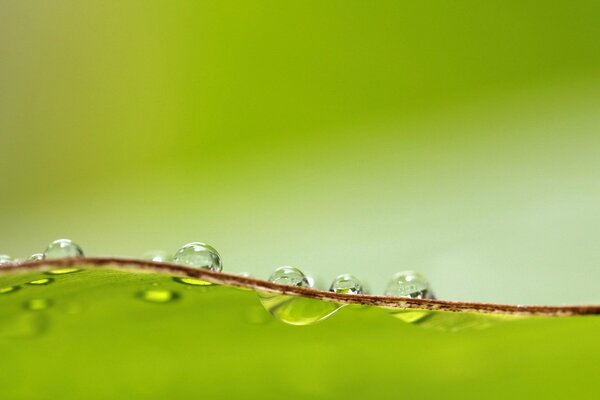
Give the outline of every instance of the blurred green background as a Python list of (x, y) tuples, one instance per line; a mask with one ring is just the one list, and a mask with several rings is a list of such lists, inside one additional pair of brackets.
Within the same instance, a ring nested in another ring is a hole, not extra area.
[(600, 3), (595, 1), (432, 1), (423, 3), (399, 1), (215, 1), (2, 1), (0, 9), (0, 251), (20, 258), (41, 250), (53, 239), (66, 236), (81, 244), (88, 254), (140, 256), (148, 249), (174, 250), (193, 239), (209, 242), (221, 251), (226, 272), (247, 271), (264, 278), (276, 267), (289, 263), (311, 272), (325, 284), (340, 272), (354, 273), (379, 294), (393, 271), (415, 268), (429, 276), (439, 298), (524, 303), (600, 303), (596, 283), (600, 278), (600, 207)]

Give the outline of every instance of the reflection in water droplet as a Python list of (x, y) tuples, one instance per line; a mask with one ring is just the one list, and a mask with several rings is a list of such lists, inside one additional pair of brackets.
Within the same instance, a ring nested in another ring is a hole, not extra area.
[(44, 259), (44, 254), (42, 253), (37, 253), (33, 254), (26, 260), (31, 261), (39, 261)]
[(53, 275), (61, 275), (73, 273), (77, 272), (82, 271), (82, 269), (74, 268), (57, 268), (59, 269), (54, 269), (46, 272), (46, 274)]
[(393, 308), (391, 308), (387, 311), (394, 317), (408, 323), (414, 323), (421, 322), (426, 318), (431, 315), (431, 312), (423, 310), (416, 310)]
[(307, 278), (302, 271), (297, 268), (289, 266), (284, 266), (278, 268), (273, 272), (269, 278), (271, 282), (284, 285), (304, 287), (310, 287), (310, 284)]
[(47, 285), (55, 281), (54, 280), (53, 278), (41, 278), (39, 279), (38, 279), (27, 282), (28, 285), (38, 286), (41, 285)]
[(209, 245), (199, 242), (193, 242), (185, 245), (177, 251), (173, 258), (174, 262), (180, 265), (197, 268), (208, 269), (212, 271), (219, 272), (222, 270), (222, 264), (220, 256), (216, 249)]
[(179, 283), (181, 283), (194, 286), (209, 286), (213, 285), (213, 283), (206, 281), (198, 279), (193, 278), (173, 277), (173, 280)]
[(24, 307), (29, 310), (32, 311), (40, 311), (49, 308), (52, 304), (51, 300), (43, 298), (37, 298), (35, 299), (31, 299), (25, 302)]
[(149, 260), (155, 262), (169, 262), (173, 260), (173, 258), (170, 254), (165, 251), (159, 250), (153, 250), (145, 253), (143, 257), (145, 260)]
[(453, 332), (477, 329), (485, 329), (503, 322), (520, 319), (524, 317), (516, 315), (498, 314), (470, 312), (451, 312), (403, 309), (396, 309), (388, 308), (387, 311), (396, 318), (408, 323), (414, 324), (427, 329), (448, 332)]
[(331, 285), (329, 290), (336, 293), (349, 294), (362, 294), (363, 290), (362, 286), (360, 282), (357, 278), (352, 275), (348, 274), (343, 274), (335, 278)]
[(3, 265), (11, 264), (13, 261), (11, 257), (7, 255), (4, 254), (0, 254), (0, 266)]
[(19, 290), (20, 290), (20, 286), (8, 286), (6, 287), (1, 287), (0, 290), (0, 295), (5, 294), (13, 293)]
[(343, 307), (343, 305), (316, 299), (302, 297), (258, 292), (259, 298), (263, 306), (275, 317), (283, 322), (293, 325), (312, 325), (329, 317)]
[(138, 293), (138, 297), (146, 301), (154, 303), (168, 303), (173, 301), (179, 298), (179, 295), (175, 292), (169, 290), (155, 289), (149, 289), (151, 290), (146, 290), (142, 292)]
[(44, 258), (49, 259), (81, 257), (84, 255), (83, 250), (79, 246), (68, 239), (58, 239), (49, 244), (44, 254)]
[(406, 297), (422, 299), (428, 298), (430, 299), (434, 298), (427, 280), (420, 274), (413, 271), (402, 271), (404, 272), (399, 272), (394, 275), (388, 285), (385, 291), (385, 296)]

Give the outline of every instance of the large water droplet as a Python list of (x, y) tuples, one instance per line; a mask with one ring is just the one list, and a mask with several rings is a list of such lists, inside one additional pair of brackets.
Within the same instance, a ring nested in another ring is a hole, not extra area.
[(173, 301), (179, 298), (179, 296), (176, 292), (168, 290), (158, 289), (150, 289), (139, 293), (137, 296), (143, 300), (154, 303), (168, 303)]
[(54, 269), (46, 272), (44, 273), (51, 275), (62, 275), (69, 274), (77, 272), (82, 271), (82, 269), (74, 268), (57, 268), (59, 269)]
[(422, 299), (433, 298), (433, 296), (428, 281), (420, 274), (413, 271), (402, 271), (404, 272), (399, 272), (394, 275), (388, 285), (385, 291), (385, 296), (404, 297)]
[(19, 290), (20, 290), (20, 286), (8, 286), (4, 287), (0, 287), (0, 295), (6, 294), (13, 293)]
[(67, 258), (78, 257), (82, 257), (84, 254), (82, 250), (79, 246), (68, 239), (60, 239), (56, 240), (49, 244), (44, 254), (44, 258), (50, 259)]
[(363, 288), (360, 282), (357, 278), (352, 275), (348, 274), (342, 274), (335, 278), (331, 285), (329, 290), (336, 293), (351, 294), (363, 294)]
[(281, 321), (293, 325), (312, 325), (329, 317), (343, 307), (343, 305), (331, 302), (315, 299), (298, 296), (292, 296), (273, 293), (265, 293), (259, 292), (259, 298), (262, 304), (268, 312)]
[(42, 278), (38, 279), (27, 282), (28, 285), (38, 286), (51, 284), (55, 280), (52, 278)]
[(1, 254), (0, 255), (0, 266), (3, 265), (5, 265), (13, 263), (13, 261), (11, 257), (7, 255)]
[(269, 277), (269, 281), (279, 284), (293, 286), (304, 287), (309, 288), (310, 284), (307, 278), (302, 271), (297, 268), (289, 266), (278, 267)]
[(206, 281), (194, 278), (193, 278), (174, 277), (173, 280), (179, 283), (181, 283), (194, 286), (208, 286), (213, 285), (213, 283)]
[(24, 307), (29, 310), (32, 311), (40, 311), (49, 308), (52, 304), (51, 300), (43, 298), (34, 298), (36, 299), (31, 299), (25, 302)]
[(219, 273), (222, 269), (221, 259), (217, 251), (212, 246), (199, 242), (194, 242), (185, 245), (179, 249), (173, 258), (174, 262), (180, 265), (197, 268), (208, 269)]
[(170, 254), (165, 251), (159, 250), (151, 250), (153, 251), (146, 252), (143, 257), (145, 260), (149, 260), (155, 262), (169, 262), (173, 260), (173, 258)]
[(44, 254), (42, 253), (34, 253), (36, 254), (32, 254), (27, 260), (28, 261), (40, 261), (44, 259)]

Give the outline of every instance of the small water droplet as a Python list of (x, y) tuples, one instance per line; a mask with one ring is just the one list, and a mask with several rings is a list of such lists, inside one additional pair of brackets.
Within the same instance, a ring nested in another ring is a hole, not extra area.
[(363, 290), (362, 286), (360, 282), (357, 278), (352, 275), (348, 274), (342, 274), (335, 278), (331, 285), (329, 290), (336, 293), (351, 294), (362, 294)]
[(278, 267), (269, 277), (269, 281), (279, 284), (293, 286), (304, 287), (309, 288), (310, 284), (307, 278), (302, 271), (297, 268), (289, 266)]
[(0, 290), (0, 295), (5, 294), (13, 293), (19, 290), (20, 290), (20, 286), (7, 286), (5, 287), (1, 287)]
[(170, 254), (165, 251), (159, 250), (153, 250), (145, 253), (143, 258), (150, 261), (157, 262), (170, 262), (174, 259), (173, 258)]
[(55, 269), (48, 271), (47, 271), (44, 273), (51, 275), (63, 275), (77, 272), (82, 271), (82, 269), (74, 268), (57, 268), (59, 269)]
[(1, 254), (0, 255), (0, 266), (3, 265), (5, 265), (13, 263), (13, 261), (11, 257), (7, 255)]
[(194, 278), (193, 278), (174, 277), (173, 280), (179, 283), (181, 283), (194, 286), (208, 286), (213, 285), (213, 283), (206, 281)]
[(385, 291), (385, 296), (404, 297), (422, 299), (432, 299), (433, 297), (428, 281), (419, 273), (412, 271), (402, 271), (404, 272), (399, 272), (394, 275), (388, 285)]
[(65, 258), (82, 257), (84, 255), (83, 251), (79, 246), (68, 239), (58, 239), (49, 244), (44, 254), (44, 258), (49, 259)]
[(43, 298), (34, 298), (36, 299), (31, 299), (25, 302), (24, 307), (29, 310), (32, 311), (40, 311), (49, 308), (52, 304), (51, 300)]
[(175, 292), (169, 290), (155, 289), (149, 289), (151, 290), (146, 290), (142, 292), (138, 293), (138, 297), (146, 301), (154, 303), (168, 303), (173, 301), (179, 298), (179, 295)]
[(212, 246), (199, 242), (193, 242), (185, 245), (177, 251), (173, 258), (174, 262), (180, 265), (197, 268), (208, 269), (219, 273), (222, 269), (222, 264), (220, 256), (216, 250)]
[(46, 285), (50, 284), (55, 281), (54, 280), (53, 278), (42, 278), (38, 279), (27, 282), (28, 285), (38, 286), (42, 285)]
[(266, 293), (258, 292), (259, 299), (266, 310), (279, 320), (285, 323), (293, 325), (313, 325), (329, 317), (343, 307), (343, 305), (326, 301), (298, 296), (292, 296), (273, 293)]
[(40, 261), (44, 259), (44, 254), (42, 253), (34, 253), (36, 254), (32, 254), (27, 260), (28, 261)]

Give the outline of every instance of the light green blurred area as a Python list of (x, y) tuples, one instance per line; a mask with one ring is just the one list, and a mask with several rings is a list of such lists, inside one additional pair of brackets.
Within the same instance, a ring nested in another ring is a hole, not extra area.
[(520, 303), (599, 303), (600, 169), (600, 3), (592, 1), (434, 1), (425, 3), (390, 1), (265, 2), (5, 1), (0, 4), (0, 250), (20, 258), (41, 250), (53, 239), (66, 236), (81, 244), (88, 254), (141, 256), (146, 250), (160, 248), (173, 251), (186, 242), (200, 240), (213, 244), (222, 253), (225, 271), (246, 271), (263, 278), (280, 265), (291, 264), (313, 273), (325, 286), (338, 273), (354, 273), (379, 294), (394, 271), (413, 268), (429, 276), (439, 298)]

